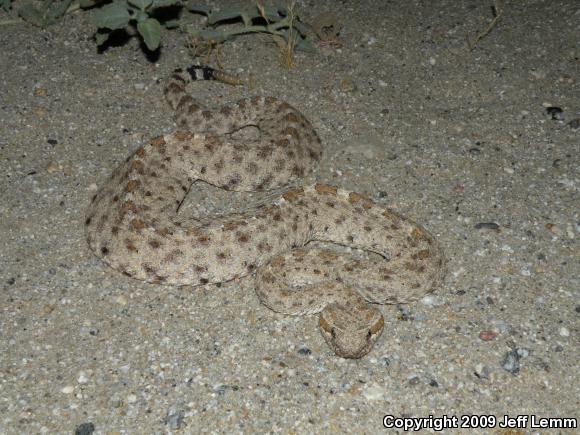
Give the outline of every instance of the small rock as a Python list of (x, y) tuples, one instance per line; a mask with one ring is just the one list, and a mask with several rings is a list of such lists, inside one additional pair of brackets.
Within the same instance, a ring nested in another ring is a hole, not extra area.
[(502, 366), (505, 370), (515, 375), (519, 373), (520, 367), (520, 358), (516, 350), (511, 351), (506, 353)]
[(366, 387), (363, 392), (363, 395), (367, 401), (373, 401), (384, 400), (385, 396), (385, 392), (383, 387), (382, 387), (378, 385), (374, 384)]
[(441, 299), (433, 295), (427, 295), (421, 299), (421, 303), (428, 306), (440, 306), (444, 304), (445, 302)]
[(52, 162), (49, 162), (46, 167), (46, 171), (50, 174), (58, 172), (62, 172), (63, 168), (60, 164)]
[(489, 379), (491, 372), (491, 371), (488, 367), (481, 363), (480, 363), (476, 365), (474, 374), (479, 378), (482, 379)]
[(568, 125), (571, 129), (575, 131), (579, 129), (580, 129), (580, 118), (576, 118), (569, 122)]
[(74, 391), (74, 386), (70, 385), (64, 387), (59, 391), (64, 394), (72, 394)]
[(499, 335), (497, 332), (490, 330), (484, 330), (479, 333), (479, 338), (483, 341), (490, 341), (494, 339)]
[(517, 348), (516, 350), (518, 354), (521, 358), (525, 358), (529, 356), (529, 350), (525, 348)]
[(563, 326), (562, 326), (559, 331), (560, 336), (565, 337), (569, 337), (570, 333), (569, 329)]
[(564, 120), (564, 116), (563, 111), (560, 107), (554, 106), (550, 106), (546, 108), (546, 113), (551, 116), (551, 119), (554, 120), (560, 121)]
[(308, 347), (304, 346), (300, 346), (297, 351), (299, 355), (309, 355), (312, 353), (310, 349)]
[(85, 372), (84, 371), (80, 371), (78, 376), (77, 381), (79, 384), (84, 384), (88, 382), (88, 378)]
[(179, 406), (173, 406), (169, 408), (169, 409), (164, 420), (164, 423), (169, 426), (170, 429), (176, 430), (182, 428), (184, 423), (185, 411)]
[(345, 92), (353, 92), (356, 90), (356, 86), (354, 82), (350, 79), (342, 79), (340, 82), (340, 88)]
[(515, 375), (519, 374), (521, 363), (520, 365), (520, 360), (528, 356), (530, 352), (526, 349), (522, 348), (516, 348), (506, 353), (502, 366), (505, 370)]
[(417, 375), (413, 375), (409, 377), (408, 376), (408, 381), (409, 385), (410, 385), (414, 386), (419, 384), (420, 380), (420, 379)]
[(483, 222), (475, 224), (474, 228), (480, 230), (484, 229), (487, 230), (499, 230), (499, 226), (497, 223), (493, 222)]
[(492, 321), (491, 319), (492, 330), (497, 332), (500, 334), (504, 334), (508, 332), (509, 328), (508, 324), (503, 320), (499, 319), (493, 319)]
[(75, 435), (90, 435), (95, 431), (95, 427), (93, 423), (89, 422), (88, 423), (84, 423), (78, 426), (75, 430)]
[(407, 307), (402, 306), (398, 305), (397, 308), (399, 312), (397, 316), (397, 319), (403, 321), (407, 321), (411, 319), (411, 316), (409, 311)]
[(384, 367), (386, 367), (390, 366), (391, 362), (389, 358), (386, 356), (382, 356), (379, 360), (379, 364)]
[(127, 305), (128, 301), (126, 297), (123, 295), (119, 295), (114, 298), (114, 300), (115, 302), (120, 305), (123, 306)]
[(237, 391), (239, 390), (239, 386), (235, 385), (223, 384), (218, 384), (213, 387), (213, 390), (220, 396), (226, 395), (225, 394), (227, 390)]

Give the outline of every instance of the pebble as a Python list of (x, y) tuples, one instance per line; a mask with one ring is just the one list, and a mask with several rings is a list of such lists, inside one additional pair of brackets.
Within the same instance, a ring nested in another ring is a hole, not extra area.
[(239, 390), (239, 386), (235, 385), (223, 384), (218, 384), (213, 387), (213, 390), (220, 396), (226, 395), (225, 394), (227, 390), (237, 391)]
[(115, 302), (120, 305), (123, 306), (127, 305), (128, 301), (126, 297), (122, 295), (118, 295), (120, 296), (116, 296), (114, 299)]
[(84, 384), (88, 382), (88, 378), (85, 372), (84, 371), (80, 371), (82, 372), (79, 372), (79, 377), (78, 375), (77, 382), (80, 384)]
[(169, 408), (169, 409), (164, 420), (165, 424), (169, 426), (169, 428), (174, 430), (182, 428), (184, 423), (185, 411), (179, 406), (173, 406)]
[(77, 435), (90, 435), (95, 431), (95, 427), (93, 423), (89, 422), (87, 423), (83, 423), (76, 428), (74, 434)]
[(520, 367), (520, 358), (516, 350), (511, 351), (506, 353), (502, 366), (505, 370), (515, 375), (519, 373)]
[(478, 363), (475, 368), (475, 372), (476, 376), (482, 379), (489, 379), (491, 372), (491, 371), (488, 367), (481, 363)]
[(496, 331), (500, 334), (504, 334), (508, 332), (509, 328), (508, 324), (503, 320), (499, 319), (493, 319), (492, 321), (491, 319), (492, 331)]
[(483, 330), (485, 331), (480, 331), (479, 336), (480, 339), (484, 341), (490, 341), (494, 339), (499, 335), (498, 332), (491, 330)]
[(427, 295), (421, 299), (421, 303), (428, 306), (440, 306), (444, 304), (445, 302), (441, 299), (433, 295)]
[(570, 333), (569, 329), (563, 326), (562, 326), (559, 331), (559, 335), (563, 337), (569, 337)]
[(420, 381), (420, 380), (419, 376), (412, 374), (414, 375), (411, 375), (407, 378), (408, 380), (409, 385), (413, 385), (411, 386), (418, 385)]
[(375, 384), (367, 386), (364, 390), (363, 393), (364, 398), (369, 401), (374, 401), (383, 400), (385, 399), (385, 395), (384, 388), (378, 385)]
[(519, 373), (521, 365), (520, 362), (521, 359), (527, 357), (529, 354), (529, 350), (522, 348), (515, 348), (505, 354), (502, 366), (505, 370), (515, 375)]
[(552, 121), (553, 120), (562, 121), (564, 118), (563, 110), (559, 107), (555, 106), (550, 106), (546, 108), (546, 113), (551, 116)]
[(298, 352), (299, 355), (309, 355), (313, 352), (307, 347), (302, 345), (302, 346), (299, 347), (297, 352)]
[(357, 88), (355, 83), (350, 79), (342, 79), (340, 82), (340, 88), (345, 92), (354, 92)]
[(72, 394), (74, 391), (74, 386), (70, 385), (64, 387), (59, 391), (64, 394)]
[(382, 356), (378, 361), (381, 366), (386, 367), (390, 366), (391, 362), (388, 356)]
[(474, 228), (480, 230), (484, 229), (487, 230), (497, 230), (499, 229), (499, 225), (497, 223), (493, 222), (481, 222), (476, 224), (475, 224)]
[(46, 169), (47, 173), (52, 174), (57, 172), (61, 172), (63, 171), (63, 167), (59, 164), (57, 163), (51, 162), (47, 164)]

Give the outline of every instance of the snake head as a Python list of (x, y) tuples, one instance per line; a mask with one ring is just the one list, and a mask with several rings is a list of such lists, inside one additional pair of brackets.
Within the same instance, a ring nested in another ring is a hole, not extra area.
[(384, 325), (384, 319), (380, 311), (371, 305), (358, 299), (345, 302), (328, 304), (320, 314), (319, 325), (321, 332), (327, 343), (336, 354), (344, 358), (361, 358), (369, 352), (383, 331)]

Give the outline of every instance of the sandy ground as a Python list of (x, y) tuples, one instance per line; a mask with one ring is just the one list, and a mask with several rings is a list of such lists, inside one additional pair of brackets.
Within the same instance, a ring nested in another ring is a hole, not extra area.
[[(383, 417), (452, 417), (493, 415), (499, 419), (475, 418), (471, 423), (488, 425), (487, 433), (546, 433), (527, 422), (509, 432), (498, 424), (505, 417), (578, 418), (580, 409), (579, 272), (580, 32), (580, 3), (574, 0), (506, 1), (503, 17), (472, 52), (465, 48), (466, 35), (473, 36), (490, 24), (492, 2), (476, 0), (424, 2), (390, 1), (332, 2), (298, 2), (304, 21), (333, 8), (344, 23), (338, 46), (321, 47), (314, 53), (297, 55), (295, 69), (281, 68), (277, 48), (266, 36), (247, 36), (225, 44), (220, 57), (225, 67), (244, 77), (253, 76), (254, 89), (206, 83), (191, 89), (204, 103), (215, 105), (249, 95), (275, 95), (298, 107), (315, 124), (326, 150), (316, 179), (363, 193), (426, 226), (442, 243), (449, 264), (445, 284), (429, 297), (415, 304), (384, 308), (387, 328), (371, 354), (360, 360), (341, 360), (330, 351), (317, 329), (317, 317), (288, 317), (273, 313), (258, 302), (251, 278), (218, 287), (180, 288), (149, 285), (122, 276), (108, 268), (88, 250), (83, 233), (83, 213), (96, 187), (141, 142), (176, 128), (162, 98), (163, 80), (173, 68), (192, 62), (177, 32), (164, 32), (161, 56), (151, 63), (134, 39), (98, 54), (85, 13), (73, 14), (45, 31), (24, 24), (0, 27), (0, 195), (0, 433), (217, 433), (376, 433), (383, 430)], [(203, 195), (201, 208), (219, 202), (211, 191)]]

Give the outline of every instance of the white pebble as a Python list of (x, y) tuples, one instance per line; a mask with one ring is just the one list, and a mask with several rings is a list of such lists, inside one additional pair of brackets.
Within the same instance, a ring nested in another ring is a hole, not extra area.
[(385, 400), (384, 388), (380, 387), (381, 386), (374, 384), (376, 385), (371, 385), (363, 391), (363, 395), (367, 401), (372, 401)]
[(74, 392), (74, 386), (69, 385), (64, 387), (59, 391), (64, 394), (70, 394)]
[(574, 239), (575, 237), (574, 229), (572, 225), (569, 222), (566, 227), (566, 233), (568, 238), (570, 239)]
[(88, 382), (88, 378), (85, 372), (84, 371), (80, 371), (82, 372), (79, 372), (79, 377), (78, 375), (77, 382), (80, 384), (84, 384)]
[(126, 297), (122, 295), (120, 295), (114, 298), (115, 302), (120, 305), (123, 306), (127, 305), (127, 301), (128, 302)]
[(428, 306), (437, 306), (445, 304), (442, 300), (432, 295), (427, 295), (421, 299), (421, 303)]
[(560, 336), (564, 337), (568, 337), (570, 334), (570, 333), (569, 329), (565, 327), (561, 327), (559, 331)]

